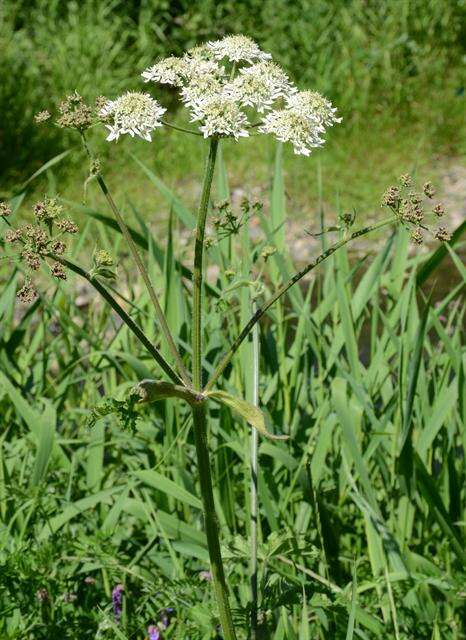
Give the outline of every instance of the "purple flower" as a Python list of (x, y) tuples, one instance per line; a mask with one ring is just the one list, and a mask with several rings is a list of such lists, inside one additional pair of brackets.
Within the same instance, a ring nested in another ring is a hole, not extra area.
[(149, 640), (159, 640), (161, 639), (160, 632), (157, 626), (151, 624), (148, 628)]
[(210, 581), (212, 580), (212, 576), (211, 572), (207, 570), (204, 570), (199, 572), (199, 577), (201, 580)]
[(160, 619), (163, 627), (165, 629), (167, 629), (170, 623), (171, 618), (174, 614), (175, 612), (174, 608), (170, 607), (166, 607), (168, 608), (163, 609), (161, 613)]
[(112, 592), (112, 600), (114, 615), (116, 622), (119, 622), (122, 612), (122, 606), (124, 587), (122, 584), (117, 584), (114, 588)]

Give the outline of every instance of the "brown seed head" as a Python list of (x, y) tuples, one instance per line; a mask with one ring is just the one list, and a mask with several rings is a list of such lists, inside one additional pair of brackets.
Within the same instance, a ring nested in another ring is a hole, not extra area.
[(54, 263), (51, 268), (51, 272), (54, 277), (64, 280), (66, 280), (66, 275), (65, 271), (63, 267), (60, 263)]
[(450, 239), (450, 234), (446, 228), (442, 226), (439, 226), (435, 233), (435, 237), (439, 240), (443, 242), (448, 242)]
[(0, 201), (0, 217), (6, 217), (10, 216), (12, 212), (11, 208), (7, 203), (2, 201), (1, 203)]
[(429, 181), (424, 184), (423, 189), (424, 194), (429, 198), (433, 198), (436, 192), (435, 189), (430, 181)]
[(423, 244), (423, 236), (419, 228), (417, 228), (412, 231), (411, 236), (411, 240), (415, 243), (419, 245)]

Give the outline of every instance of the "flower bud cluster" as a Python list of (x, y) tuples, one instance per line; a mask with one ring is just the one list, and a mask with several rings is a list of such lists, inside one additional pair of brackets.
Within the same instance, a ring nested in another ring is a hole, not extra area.
[(437, 203), (434, 207), (430, 201), (434, 198), (436, 191), (431, 182), (426, 182), (420, 191), (414, 191), (414, 182), (411, 176), (406, 173), (399, 177), (398, 184), (388, 187), (382, 197), (381, 204), (391, 209), (406, 228), (410, 229), (412, 242), (421, 245), (424, 239), (422, 231), (430, 231), (439, 241), (446, 241), (450, 240), (450, 235), (445, 227), (441, 226), (433, 231), (429, 222), (429, 217), (441, 217), (446, 213), (443, 203)]
[(246, 197), (241, 201), (239, 214), (234, 213), (229, 200), (225, 200), (215, 204), (214, 208), (216, 213), (212, 218), (212, 222), (219, 239), (238, 234), (243, 225), (248, 221), (251, 216), (259, 212), (263, 206), (261, 202), (250, 202)]
[[(73, 221), (61, 217), (63, 209), (56, 198), (45, 197), (42, 201), (38, 202), (33, 206), (34, 222), (23, 225), (15, 229), (9, 227), (4, 236), (4, 242), (18, 246), (17, 258), (25, 264), (29, 272), (38, 271), (43, 261), (48, 265), (52, 276), (62, 280), (66, 280), (66, 272), (59, 258), (66, 253), (67, 245), (62, 235), (75, 233), (79, 230)], [(18, 292), (18, 297), (25, 302), (31, 302), (37, 295), (29, 275), (25, 281), (24, 285)]]

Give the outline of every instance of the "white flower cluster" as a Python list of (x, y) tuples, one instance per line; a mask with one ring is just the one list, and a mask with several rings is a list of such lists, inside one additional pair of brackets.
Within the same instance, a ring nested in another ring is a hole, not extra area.
[(227, 36), (221, 40), (207, 42), (207, 46), (216, 58), (220, 60), (226, 58), (232, 62), (238, 62), (243, 61), (248, 62), (252, 62), (256, 60), (264, 60), (271, 59), (271, 55), (267, 53), (262, 52), (257, 44), (251, 39), (242, 35)]
[[(253, 40), (243, 35), (233, 35), (193, 48), (181, 57), (172, 56), (162, 60), (145, 70), (142, 74), (144, 81), (171, 85), (179, 91), (181, 100), (190, 112), (192, 122), (198, 122), (200, 131), (206, 138), (215, 136), (239, 138), (248, 136), (252, 126), (257, 132), (275, 135), (276, 139), (293, 144), (295, 153), (309, 155), (312, 148), (322, 145), (325, 129), (342, 120), (336, 116), (336, 110), (329, 101), (316, 92), (310, 91), (299, 92), (282, 68), (271, 60), (270, 54), (263, 52)], [(150, 132), (161, 124), (160, 119), (165, 110), (147, 94), (129, 93), (105, 105), (101, 115), (110, 119), (108, 139), (116, 139), (124, 132), (150, 140)]]
[(247, 126), (248, 122), (246, 115), (241, 111), (236, 101), (228, 95), (222, 94), (208, 96), (203, 100), (198, 101), (193, 104), (192, 115), (191, 121), (203, 121), (200, 130), (206, 138), (216, 135), (233, 137), (237, 140), (240, 137), (247, 137), (249, 134), (245, 127)]
[(148, 93), (128, 92), (113, 101), (108, 101), (100, 111), (100, 115), (105, 121), (110, 133), (107, 138), (108, 141), (117, 140), (121, 134), (128, 134), (132, 136), (139, 136), (147, 141), (151, 141), (151, 132), (156, 128), (162, 126), (161, 118), (166, 110), (155, 100)]

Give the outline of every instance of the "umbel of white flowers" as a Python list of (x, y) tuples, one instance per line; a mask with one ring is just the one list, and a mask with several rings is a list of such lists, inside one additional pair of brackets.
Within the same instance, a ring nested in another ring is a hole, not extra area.
[[(161, 60), (141, 73), (144, 81), (170, 85), (178, 89), (181, 100), (190, 113), (191, 121), (199, 123), (199, 129), (205, 137), (231, 137), (236, 139), (249, 136), (251, 130), (274, 135), (278, 140), (291, 143), (296, 154), (309, 155), (312, 149), (324, 145), (323, 135), (328, 127), (342, 120), (336, 116), (336, 110), (328, 100), (315, 91), (298, 91), (282, 68), (271, 60), (271, 55), (262, 51), (252, 39), (242, 35), (232, 35), (191, 49), (181, 57), (172, 56)], [(108, 140), (118, 140), (119, 136), (127, 133), (151, 141), (151, 131), (163, 124), (161, 119), (165, 109), (147, 93), (129, 92), (107, 103), (100, 112), (109, 130)]]

